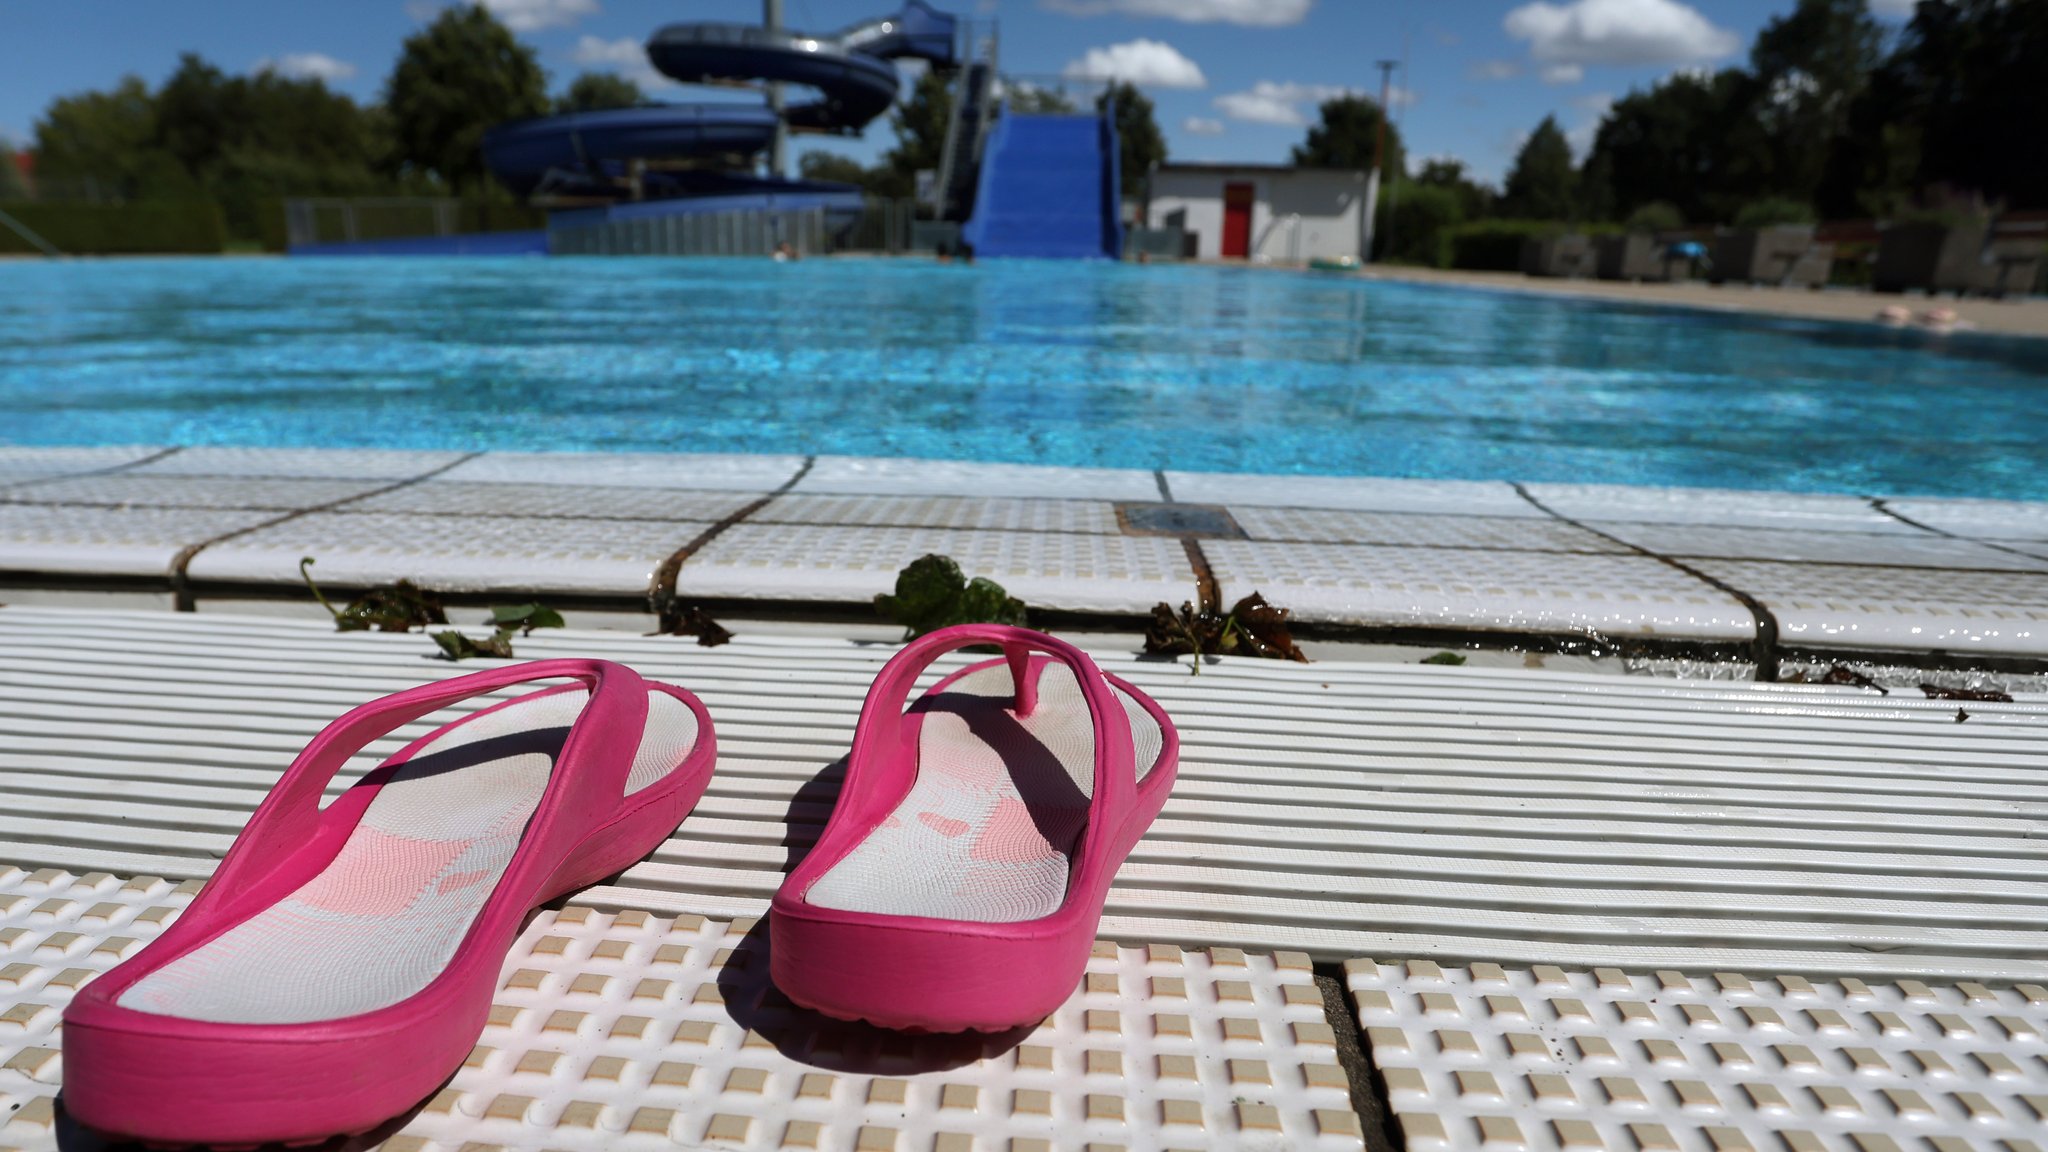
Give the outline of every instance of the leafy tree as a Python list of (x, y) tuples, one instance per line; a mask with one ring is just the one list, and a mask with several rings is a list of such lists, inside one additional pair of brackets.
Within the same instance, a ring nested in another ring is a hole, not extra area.
[(1444, 185), (1405, 181), (1388, 189), (1379, 201), (1375, 232), (1376, 259), (1441, 267), (1449, 265), (1449, 232), (1466, 220), (1458, 190)]
[(1846, 132), (1852, 106), (1883, 59), (1884, 33), (1862, 0), (1800, 0), (1792, 12), (1767, 22), (1757, 36), (1750, 56), (1754, 82), (1746, 93), (1754, 103), (1750, 119), (1763, 131), (1768, 158), (1768, 176), (1759, 182), (1775, 193), (1810, 202), (1820, 186), (1830, 146)]
[[(1378, 103), (1363, 95), (1347, 94), (1322, 102), (1319, 111), (1319, 122), (1309, 128), (1305, 142), (1293, 148), (1292, 157), (1295, 166), (1348, 169), (1370, 169), (1373, 164), (1383, 113)], [(1400, 179), (1404, 173), (1404, 152), (1398, 130), (1389, 122), (1386, 133), (1386, 164), (1382, 179), (1391, 182)]]
[(850, 157), (823, 151), (809, 151), (799, 158), (799, 173), (803, 179), (852, 184), (866, 188), (876, 179), (876, 174)]
[(1167, 146), (1155, 118), (1153, 103), (1133, 85), (1114, 81), (1096, 103), (1098, 112), (1113, 104), (1113, 117), (1119, 141), (1121, 190), (1126, 195), (1139, 195), (1146, 186), (1151, 169), (1167, 159)]
[(632, 107), (645, 103), (644, 93), (634, 81), (614, 73), (600, 72), (585, 72), (576, 77), (565, 93), (556, 103), (556, 111), (564, 113), (591, 111), (615, 108)]
[(428, 27), (405, 40), (399, 59), (385, 86), (384, 103), (392, 120), (393, 146), (392, 163), (399, 169), (427, 173), (460, 192), (488, 186), (480, 150), (484, 132), (498, 123), (547, 112), (546, 77), (533, 50), (522, 44), (481, 4), (447, 7)]
[(0, 201), (20, 199), (26, 196), (26, 189), (20, 177), (16, 154), (4, 140), (0, 140)]
[(136, 198), (171, 187), (188, 188), (189, 182), (173, 160), (152, 145), (156, 132), (155, 100), (142, 79), (129, 75), (111, 91), (83, 93), (54, 100), (36, 126), (39, 184), (76, 186), (94, 196), (121, 199)]
[(891, 116), (891, 124), (896, 136), (896, 145), (884, 154), (871, 186), (877, 195), (908, 199), (915, 194), (915, 173), (921, 170), (936, 170), (941, 164), (946, 131), (949, 125), (952, 103), (949, 75), (937, 69), (927, 69), (918, 79), (909, 96), (900, 102)]
[(1501, 208), (1505, 216), (1530, 219), (1561, 220), (1574, 216), (1578, 189), (1569, 144), (1554, 116), (1546, 116), (1521, 147), (1505, 180)]
[(1686, 222), (1678, 207), (1663, 201), (1653, 201), (1635, 208), (1624, 221), (1629, 229), (1635, 231), (1660, 232), (1682, 228)]
[(1463, 162), (1455, 159), (1436, 158), (1426, 160), (1412, 182), (1415, 186), (1445, 189), (1452, 193), (1458, 203), (1462, 219), (1467, 221), (1479, 219), (1491, 214), (1497, 195), (1493, 189), (1471, 179)]

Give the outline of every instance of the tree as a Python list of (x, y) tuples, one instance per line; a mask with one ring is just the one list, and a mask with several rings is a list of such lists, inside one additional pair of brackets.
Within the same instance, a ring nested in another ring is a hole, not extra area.
[(1574, 217), (1578, 187), (1569, 144), (1554, 116), (1546, 116), (1521, 147), (1505, 180), (1501, 205), (1504, 216), (1529, 219), (1562, 220)]
[(26, 195), (26, 189), (22, 181), (18, 167), (16, 154), (5, 140), (0, 140), (0, 201), (23, 199)]
[(614, 73), (600, 72), (585, 72), (576, 77), (565, 93), (556, 103), (556, 111), (563, 113), (569, 113), (638, 106), (646, 101), (644, 94), (635, 82)]
[(156, 130), (156, 111), (154, 98), (140, 77), (127, 76), (112, 91), (84, 93), (54, 100), (36, 126), (39, 185), (75, 187), (91, 198), (135, 198), (170, 187), (185, 187), (189, 183), (174, 161), (152, 145)]
[(487, 186), (480, 144), (486, 129), (506, 121), (543, 114), (548, 110), (546, 77), (533, 50), (522, 44), (480, 3), (447, 7), (428, 27), (405, 40), (399, 59), (384, 88), (384, 103), (390, 115), (394, 140), (392, 162), (398, 169), (428, 173), (460, 192)]
[(1470, 179), (1463, 161), (1447, 158), (1433, 158), (1425, 161), (1421, 169), (1411, 182), (1414, 186), (1445, 189), (1453, 195), (1459, 207), (1459, 214), (1462, 220), (1476, 220), (1491, 214), (1497, 195), (1493, 189)]
[(1819, 188), (1831, 145), (1846, 133), (1851, 108), (1883, 58), (1884, 33), (1862, 0), (1800, 0), (1792, 12), (1767, 22), (1757, 35), (1751, 54), (1753, 111), (1745, 119), (1753, 119), (1761, 129), (1768, 152), (1768, 173), (1758, 189), (1810, 203)]
[(909, 97), (900, 102), (891, 116), (891, 124), (896, 136), (896, 145), (886, 153), (873, 177), (873, 189), (877, 195), (899, 198), (914, 196), (916, 173), (921, 170), (937, 171), (942, 160), (945, 135), (950, 122), (952, 97), (948, 75), (937, 69), (927, 69), (918, 79)]
[(1119, 142), (1121, 190), (1127, 196), (1140, 195), (1147, 185), (1150, 171), (1168, 157), (1166, 143), (1156, 121), (1153, 103), (1132, 84), (1113, 81), (1096, 103), (1098, 113), (1110, 106)]
[[(1304, 144), (1295, 146), (1292, 152), (1293, 164), (1303, 167), (1350, 169), (1368, 169), (1373, 166), (1379, 129), (1383, 118), (1382, 110), (1376, 102), (1362, 95), (1347, 94), (1322, 102), (1319, 111), (1319, 122), (1309, 128)], [(1389, 122), (1386, 133), (1386, 160), (1383, 179), (1389, 182), (1400, 179), (1405, 171), (1403, 150), (1398, 130)]]
[(852, 184), (865, 188), (871, 187), (877, 174), (850, 157), (823, 151), (809, 151), (799, 158), (799, 174), (806, 180)]

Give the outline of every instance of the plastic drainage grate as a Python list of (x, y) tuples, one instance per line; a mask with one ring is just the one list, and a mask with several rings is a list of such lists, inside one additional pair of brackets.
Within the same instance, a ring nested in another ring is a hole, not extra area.
[(1218, 505), (1119, 502), (1115, 506), (1119, 526), (1125, 535), (1244, 539), (1246, 534), (1226, 508)]

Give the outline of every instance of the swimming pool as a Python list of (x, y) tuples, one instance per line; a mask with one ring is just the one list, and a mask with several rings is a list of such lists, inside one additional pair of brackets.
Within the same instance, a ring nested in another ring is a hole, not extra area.
[(0, 262), (0, 442), (244, 444), (532, 449), (817, 452), (1201, 470), (1580, 481), (2048, 499), (2048, 346), (1953, 338), (1942, 353), (1925, 337), (1818, 323), (1775, 322), (1257, 269), (994, 262), (971, 267), (905, 260), (347, 260)]

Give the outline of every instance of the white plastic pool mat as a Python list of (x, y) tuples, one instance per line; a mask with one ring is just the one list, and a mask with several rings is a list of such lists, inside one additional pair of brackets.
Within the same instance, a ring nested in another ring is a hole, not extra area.
[[(1860, 690), (1398, 665), (1224, 661), (1202, 673), (1096, 648), (1103, 662), (1163, 703), (1185, 739), (1180, 783), (1113, 887), (1102, 934), (1122, 940), (1456, 960), (1983, 979), (2048, 979), (2048, 778), (2041, 774), (2048, 699), (1967, 706)], [(0, 858), (31, 866), (204, 877), (284, 765), (322, 725), (363, 700), (472, 668), (436, 661), (424, 635), (334, 634), (321, 624), (190, 614), (89, 612), (14, 607), (0, 613)], [(862, 697), (894, 646), (746, 635), (722, 648), (602, 632), (544, 632), (518, 642), (520, 655), (612, 657), (699, 693), (716, 721), (721, 760), (704, 800), (667, 845), (590, 901), (727, 918), (760, 914), (798, 849), (823, 825)], [(359, 771), (425, 727), (413, 724), (355, 762)]]
[[(1077, 993), (1040, 1027), (997, 1036), (913, 1037), (828, 1020), (794, 1007), (770, 987), (760, 926), (628, 911), (615, 915), (575, 906), (536, 917), (508, 957), (489, 1024), (463, 1068), (413, 1114), (377, 1133), (387, 1150), (678, 1148), (936, 1150), (1209, 1148), (1358, 1150), (1363, 1142), (1322, 1000), (1305, 956), (1098, 944)], [(153, 938), (189, 901), (196, 884), (0, 867), (0, 1146), (40, 1149), (96, 1143), (60, 1117), (54, 1099), (63, 1080), (59, 1012), (75, 990)]]
[(1032, 606), (1047, 609), (1142, 614), (1162, 600), (1176, 603), (1194, 597), (1197, 576), (1178, 539), (1077, 533), (996, 532), (931, 528), (888, 528), (746, 522), (731, 527), (694, 554), (677, 574), (676, 595), (687, 598), (760, 598), (870, 604), (876, 594), (893, 591), (900, 570), (927, 553), (944, 553), (957, 561), (965, 573), (990, 578)]
[[(390, 451), (232, 448), (0, 449), (0, 567), (17, 582), (44, 577), (179, 583), (186, 601), (244, 594), (248, 583), (297, 588), (296, 553), (317, 554), (330, 581), (411, 579), (451, 590), (505, 589), (639, 600), (665, 593), (642, 580), (687, 551), (675, 586), (683, 596), (865, 604), (919, 549), (954, 549), (971, 574), (995, 577), (1040, 607), (1124, 615), (1191, 598), (1199, 566), (1172, 537), (1125, 534), (1116, 503), (1222, 505), (1248, 538), (1195, 540), (1230, 599), (1258, 589), (1308, 622), (1380, 629), (1565, 634), (1739, 643), (1756, 636), (1755, 615), (1735, 597), (1677, 566), (1692, 565), (1783, 614), (1783, 638), (1807, 649), (2044, 658), (2039, 582), (2048, 575), (2048, 504), (1583, 485), (1455, 481), (1231, 475), (843, 457)], [(303, 520), (225, 539), (287, 514)], [(698, 533), (738, 519), (706, 546)], [(1601, 534), (1629, 542), (1664, 560), (1629, 552)], [(189, 555), (188, 582), (169, 570)]]
[(1561, 970), (1555, 967), (1509, 968), (1483, 963), (1445, 970), (1425, 960), (1400, 964), (1358, 960), (1347, 963), (1347, 978), (1390, 1108), (1409, 1152), (1480, 1149), (1730, 1152), (1898, 1152), (1902, 1150), (2036, 1152), (2048, 1138), (2048, 990), (2036, 983), (1998, 990), (1979, 983), (1868, 983), (1852, 977), (1810, 981), (1795, 975)]

